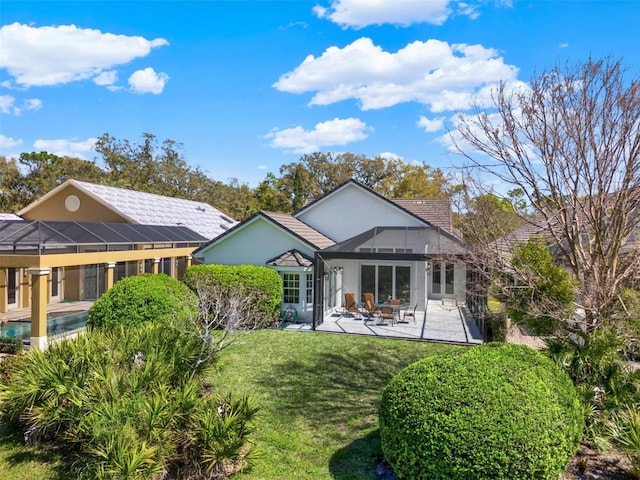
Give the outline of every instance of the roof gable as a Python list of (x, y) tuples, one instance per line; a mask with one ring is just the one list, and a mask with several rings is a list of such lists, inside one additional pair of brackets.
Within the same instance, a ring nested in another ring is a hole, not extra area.
[(356, 181), (350, 180), (324, 196), (295, 213), (294, 217), (317, 230), (337, 241), (342, 241), (377, 226), (418, 227), (432, 226), (429, 222), (380, 195)]

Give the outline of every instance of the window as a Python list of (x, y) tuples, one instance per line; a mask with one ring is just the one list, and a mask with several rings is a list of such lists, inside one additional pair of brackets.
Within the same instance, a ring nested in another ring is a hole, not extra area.
[(311, 274), (307, 274), (306, 277), (306, 303), (310, 306), (313, 302), (313, 275)]
[(283, 303), (298, 304), (300, 299), (300, 275), (297, 273), (282, 273), (283, 283)]

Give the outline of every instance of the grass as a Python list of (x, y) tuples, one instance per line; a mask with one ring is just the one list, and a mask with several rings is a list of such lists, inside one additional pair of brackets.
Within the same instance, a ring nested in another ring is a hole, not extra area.
[(376, 466), (382, 458), (378, 427), (378, 404), (383, 388), (397, 372), (420, 358), (454, 347), (440, 344), (316, 333), (266, 330), (258, 332), (245, 338), (242, 344), (237, 344), (223, 352), (218, 371), (213, 379), (219, 389), (250, 394), (262, 407), (257, 426), (256, 442), (260, 453), (250, 470), (235, 477), (242, 480), (255, 479), (374, 479)]
[[(261, 407), (255, 438), (259, 454), (251, 469), (236, 476), (235, 480), (274, 479), (374, 479), (376, 466), (382, 458), (378, 427), (378, 403), (382, 390), (389, 380), (404, 367), (425, 356), (455, 347), (439, 344), (354, 336), (272, 330), (265, 330), (252, 333), (222, 352), (217, 369), (210, 378), (217, 389), (238, 394), (248, 393)], [(14, 432), (0, 426), (0, 478), (4, 480), (24, 479), (45, 480), (62, 478), (61, 460), (58, 456), (22, 446), (22, 432)]]

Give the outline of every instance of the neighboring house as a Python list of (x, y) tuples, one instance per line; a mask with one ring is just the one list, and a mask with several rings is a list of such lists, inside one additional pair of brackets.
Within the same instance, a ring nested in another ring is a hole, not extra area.
[(20, 216), (3, 214), (0, 218), (0, 313), (14, 309), (31, 308), (32, 328), (32, 345), (46, 346), (46, 305), (66, 300), (95, 300), (119, 279), (141, 273), (163, 273), (179, 279), (191, 261), (191, 253), (197, 248), (236, 225), (235, 221), (209, 205), (204, 203), (77, 181), (69, 180), (18, 212)]
[(389, 200), (352, 179), (292, 215), (260, 212), (241, 223), (194, 252), (194, 256), (198, 261), (209, 264), (250, 264), (268, 266), (280, 272), (283, 282), (283, 307), (295, 307), (299, 319), (319, 326), (325, 316), (341, 308), (345, 293), (353, 293), (361, 300), (365, 292), (373, 293), (377, 303), (383, 303), (392, 298), (400, 299), (403, 303), (423, 309), (428, 299), (453, 299), (464, 302), (468, 293), (467, 282), (471, 281), (465, 262), (467, 247), (453, 230), (450, 203), (446, 200), (412, 199)]

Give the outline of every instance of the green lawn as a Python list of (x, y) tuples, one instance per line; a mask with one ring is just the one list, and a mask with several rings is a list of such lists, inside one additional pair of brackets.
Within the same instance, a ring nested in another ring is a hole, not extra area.
[(256, 441), (261, 453), (251, 470), (239, 475), (238, 479), (374, 479), (376, 466), (381, 458), (377, 413), (380, 395), (387, 382), (404, 367), (425, 356), (453, 347), (439, 344), (331, 334), (269, 330), (252, 334), (223, 353), (219, 372), (215, 377), (220, 389), (250, 394), (262, 407), (257, 429)]
[[(424, 356), (455, 347), (439, 344), (319, 333), (264, 330), (248, 335), (222, 353), (218, 367), (211, 380), (219, 390), (237, 394), (248, 393), (261, 407), (255, 439), (260, 453), (252, 469), (237, 476), (240, 480), (253, 479), (374, 479), (376, 466), (381, 456), (377, 417), (379, 397), (386, 383), (401, 369)], [(61, 478), (58, 458), (50, 455), (40, 455), (22, 445), (20, 433), (3, 431), (0, 426), (0, 479), (5, 480)]]

